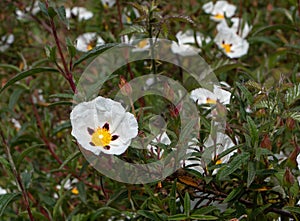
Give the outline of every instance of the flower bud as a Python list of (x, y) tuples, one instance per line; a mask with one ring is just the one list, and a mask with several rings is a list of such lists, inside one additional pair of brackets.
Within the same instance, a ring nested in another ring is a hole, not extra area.
[(263, 137), (263, 138), (260, 145), (262, 148), (267, 148), (265, 149), (271, 150), (272, 148), (272, 144), (268, 134), (265, 134)]
[(289, 117), (289, 118), (286, 119), (286, 125), (289, 130), (293, 130), (295, 126), (295, 120)]
[(122, 76), (120, 76), (120, 80), (119, 87), (121, 91), (122, 94), (126, 96), (130, 96), (132, 93), (132, 88), (130, 84), (126, 82), (125, 78)]
[(293, 175), (289, 168), (287, 167), (285, 171), (284, 178), (284, 184), (289, 187), (290, 187), (294, 184), (295, 180), (294, 176)]

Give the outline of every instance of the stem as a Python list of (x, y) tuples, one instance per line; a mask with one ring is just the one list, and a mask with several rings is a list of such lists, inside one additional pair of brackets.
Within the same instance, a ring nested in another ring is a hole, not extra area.
[[(76, 93), (76, 87), (75, 83), (73, 79), (73, 75), (72, 74), (68, 68), (66, 61), (66, 60), (63, 54), (62, 49), (57, 33), (55, 25), (53, 18), (50, 18), (50, 25), (52, 32), (53, 35), (55, 40), (56, 45), (58, 49), (59, 54), (63, 65), (64, 70), (63, 73), (61, 68), (59, 68), (59, 69), (61, 73), (69, 83), (74, 93)], [(48, 1), (46, 1), (46, 6), (48, 10)]]
[(151, 9), (149, 8), (149, 13), (148, 20), (147, 24), (148, 22), (148, 28), (149, 38), (150, 38), (149, 40), (151, 52), (151, 57), (152, 57), (151, 61), (152, 67), (152, 71), (154, 75), (154, 82), (157, 82), (156, 76), (157, 72), (156, 66), (156, 62), (154, 58), (154, 54), (153, 41), (152, 37), (153, 37), (151, 21), (152, 17), (152, 11), (150, 11)]
[(15, 165), (11, 154), (10, 149), (6, 141), (2, 130), (1, 129), (0, 133), (5, 150), (14, 175), (17, 182), (17, 184), (22, 193), (23, 198), (25, 202), (25, 204), (29, 217), (31, 221), (35, 221), (34, 220), (31, 210), (29, 202), (29, 199), (28, 194), (25, 188), (24, 187), (21, 176), (20, 175), (17, 170)]

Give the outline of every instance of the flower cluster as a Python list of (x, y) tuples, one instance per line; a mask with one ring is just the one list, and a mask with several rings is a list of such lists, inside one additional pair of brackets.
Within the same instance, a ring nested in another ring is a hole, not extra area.
[[(217, 26), (218, 33), (215, 37), (214, 41), (217, 45), (224, 53), (224, 54), (230, 58), (238, 58), (248, 53), (249, 46), (249, 42), (245, 39), (250, 32), (251, 28), (245, 21), (237, 17), (233, 17), (236, 10), (236, 6), (230, 4), (226, 1), (217, 1), (216, 3), (210, 2), (203, 5), (203, 9), (207, 14), (211, 14), (211, 19), (219, 23)], [(227, 23), (228, 19), (231, 24), (230, 25)]]

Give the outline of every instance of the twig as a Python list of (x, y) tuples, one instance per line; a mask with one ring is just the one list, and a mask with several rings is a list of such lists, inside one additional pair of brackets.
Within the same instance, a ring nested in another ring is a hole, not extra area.
[(29, 202), (29, 199), (28, 194), (25, 188), (24, 187), (21, 176), (20, 175), (17, 170), (15, 165), (11, 154), (10, 149), (7, 143), (2, 130), (0, 130), (0, 134), (2, 139), (3, 144), (5, 148), (6, 153), (14, 175), (17, 182), (18, 186), (22, 193), (23, 198), (25, 202), (25, 204), (29, 217), (31, 221), (35, 221), (34, 220), (31, 210)]

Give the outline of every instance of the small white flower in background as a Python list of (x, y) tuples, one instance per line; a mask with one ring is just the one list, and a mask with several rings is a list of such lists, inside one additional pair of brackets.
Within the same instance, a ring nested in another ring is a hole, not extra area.
[[(79, 180), (76, 178), (75, 177), (72, 181), (69, 179), (66, 181), (65, 182), (63, 186), (64, 189), (67, 190), (71, 190), (71, 191), (74, 195), (78, 195), (79, 192), (76, 186), (75, 187), (76, 182), (77, 184)], [(62, 188), (62, 185), (56, 185), (56, 189), (59, 190)], [(54, 193), (54, 198), (56, 198), (57, 200), (58, 196), (57, 193)]]
[[(196, 44), (193, 30), (188, 30), (185, 32), (179, 31), (176, 35), (177, 40), (178, 38), (178, 43), (174, 42), (172, 43), (171, 48), (172, 52), (176, 54), (179, 54), (183, 56), (190, 56), (197, 55), (200, 51), (200, 49), (193, 46), (190, 44)], [(204, 37), (201, 33), (197, 32), (196, 33), (196, 40), (199, 46), (203, 45), (202, 44), (202, 41), (205, 41), (207, 44), (210, 40), (210, 38), (208, 38), (204, 39)]]
[(133, 114), (126, 112), (120, 103), (100, 96), (90, 101), (79, 103), (72, 111), (70, 116), (72, 127), (72, 134), (83, 148), (92, 152), (97, 155), (99, 155), (101, 151), (107, 154), (114, 154), (119, 155), (125, 152), (131, 142), (131, 139), (137, 136), (138, 130), (138, 124)]
[(0, 195), (6, 194), (7, 192), (7, 190), (3, 189), (0, 185)]
[[(223, 133), (219, 132), (217, 132), (216, 139), (216, 157), (214, 151), (212, 151), (211, 160), (217, 160), (216, 165), (220, 164), (227, 163), (231, 157), (236, 151), (237, 150), (233, 151), (221, 158), (218, 157), (221, 153), (234, 146), (236, 146), (235, 145), (229, 136)], [(201, 159), (197, 158), (198, 159), (192, 158), (185, 161), (185, 166), (191, 165), (193, 164), (194, 166), (189, 167), (189, 169), (193, 169), (203, 174), (205, 169), (201, 164)], [(207, 148), (214, 148), (214, 142), (211, 136), (212, 135), (210, 135), (204, 144), (204, 150)], [(187, 152), (188, 153), (190, 154), (197, 151), (195, 150), (196, 146), (194, 143), (193, 145), (191, 145)], [(215, 174), (217, 170), (213, 170), (213, 174)]]
[(218, 22), (224, 20), (226, 16), (228, 18), (229, 18), (233, 16), (235, 12), (236, 8), (236, 6), (228, 3), (227, 1), (217, 1), (214, 5), (213, 2), (209, 2), (203, 5), (203, 7), (202, 7), (205, 12), (205, 13), (213, 15), (211, 17), (211, 19)]
[(226, 20), (221, 21), (217, 26), (217, 30), (220, 31), (223, 29), (229, 29), (233, 30), (236, 34), (243, 38), (246, 38), (251, 30), (253, 28), (247, 22), (243, 22), (243, 20), (237, 17), (233, 17), (235, 18), (231, 18), (230, 20), (232, 23), (230, 27), (228, 25)]
[(103, 39), (99, 36), (98, 37), (97, 33), (91, 32), (87, 32), (89, 33), (85, 33), (77, 37), (76, 42), (76, 49), (79, 51), (86, 52), (93, 49), (95, 47), (101, 45), (105, 43)]
[(7, 50), (14, 41), (14, 36), (13, 34), (9, 34), (7, 35), (1, 36), (0, 41), (0, 51), (3, 52)]
[(116, 0), (101, 0), (101, 2), (105, 9), (106, 7), (106, 9), (109, 8), (110, 8), (116, 4)]
[(88, 20), (93, 17), (93, 13), (85, 8), (83, 7), (73, 7), (72, 9), (68, 8), (65, 9), (66, 13), (66, 18), (71, 18), (72, 16), (72, 15), (77, 17), (78, 19), (78, 21), (87, 20)]
[(208, 90), (203, 88), (199, 88), (192, 91), (191, 92), (190, 96), (192, 100), (194, 100), (198, 105), (205, 104), (216, 104), (218, 99), (220, 103), (224, 105), (229, 104), (230, 102), (231, 93), (225, 90), (221, 89), (221, 87), (216, 85), (214, 85), (213, 91)]
[(236, 34), (235, 30), (228, 28), (224, 28), (220, 29), (214, 40), (214, 41), (220, 49), (222, 49), (226, 56), (230, 58), (238, 58), (246, 54), (247, 54), (249, 47), (249, 43), (244, 39), (238, 35)]
[(31, 5), (26, 7), (25, 10), (26, 11), (20, 10), (16, 10), (17, 19), (19, 20), (23, 20), (29, 18), (30, 18), (29, 13), (33, 15), (36, 15), (40, 10), (40, 8), (38, 4), (38, 0), (37, 2), (36, 0), (31, 10)]
[(132, 20), (131, 19), (132, 17), (136, 18), (140, 17), (140, 15), (137, 9), (133, 8), (132, 9), (127, 7), (126, 6), (123, 10), (122, 17), (122, 23), (125, 24), (132, 24)]
[(19, 121), (14, 118), (12, 118), (11, 121), (14, 125), (14, 126), (17, 131), (21, 129), (21, 125)]
[(150, 43), (148, 39), (144, 39), (137, 42), (136, 43), (135, 37), (132, 37), (129, 42), (131, 44), (133, 44), (133, 42), (135, 46), (132, 50), (132, 52), (141, 52), (149, 50), (150, 46)]
[[(150, 145), (152, 144), (147, 145), (147, 148), (150, 152), (156, 154), (154, 155), (158, 155), (157, 148), (158, 147), (154, 146), (155, 144), (159, 144), (160, 143), (166, 145), (170, 145), (171, 143), (171, 141), (168, 136), (166, 132), (164, 132), (160, 134), (153, 139), (152, 142), (153, 145)], [(160, 159), (162, 156), (164, 152), (164, 150), (162, 149), (159, 154), (158, 158)]]

